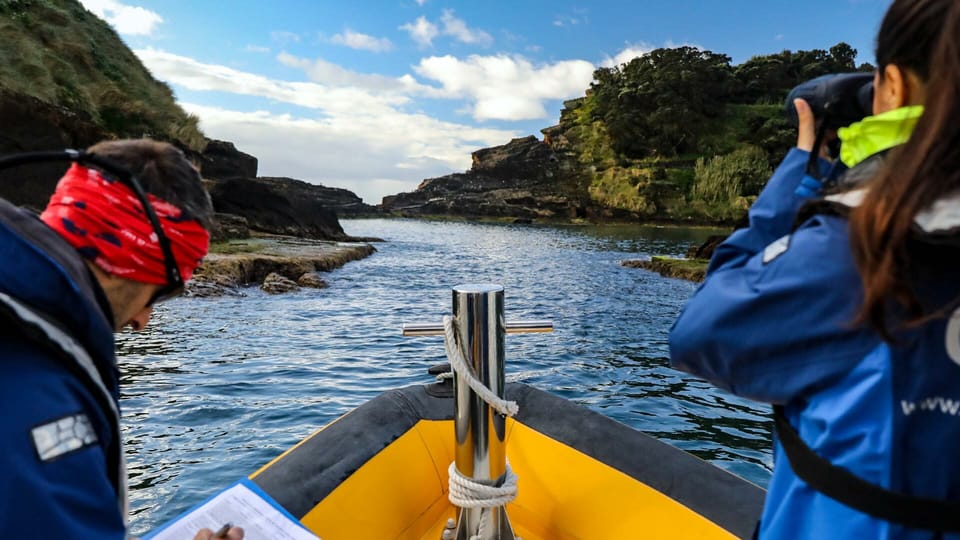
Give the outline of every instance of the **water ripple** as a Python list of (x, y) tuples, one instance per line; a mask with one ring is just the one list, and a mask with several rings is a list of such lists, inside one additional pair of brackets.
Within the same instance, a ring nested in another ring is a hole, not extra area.
[(696, 285), (621, 266), (619, 260), (657, 254), (678, 255), (716, 231), (628, 226), (557, 227), (385, 220), (343, 220), (348, 234), (386, 238), (375, 255), (331, 272), (329, 288), (274, 297), (251, 288), (246, 298), (178, 299), (158, 307), (155, 319), (145, 333), (118, 335), (122, 378), (123, 427), (129, 463), (134, 533), (145, 532), (261, 466), (316, 429), (388, 389), (430, 381), (425, 369), (446, 360), (440, 338), (405, 338), (399, 334), (403, 322), (436, 322), (450, 310), (451, 288), (460, 283), (501, 283), (505, 288), (507, 319), (553, 319), (555, 333), (507, 337), (508, 380), (528, 383), (581, 404), (662, 439), (763, 485), (769, 477), (771, 424), (765, 408), (730, 395), (668, 367), (667, 330)]

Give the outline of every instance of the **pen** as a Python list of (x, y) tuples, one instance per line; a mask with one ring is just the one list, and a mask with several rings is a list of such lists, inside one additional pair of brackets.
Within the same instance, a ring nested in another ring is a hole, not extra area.
[(232, 526), (229, 522), (225, 524), (217, 531), (211, 536), (211, 540), (222, 538), (226, 538), (228, 532)]

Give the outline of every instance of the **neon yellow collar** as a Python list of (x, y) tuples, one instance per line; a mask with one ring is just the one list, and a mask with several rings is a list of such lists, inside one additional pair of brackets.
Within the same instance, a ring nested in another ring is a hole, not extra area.
[(840, 159), (848, 167), (852, 168), (874, 154), (899, 146), (908, 140), (924, 110), (922, 105), (904, 107), (866, 118), (860, 122), (838, 130), (838, 135), (842, 143)]

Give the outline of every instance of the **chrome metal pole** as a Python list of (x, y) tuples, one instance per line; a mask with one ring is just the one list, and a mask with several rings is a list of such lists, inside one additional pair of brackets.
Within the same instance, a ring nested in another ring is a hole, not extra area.
[[(506, 327), (504, 316), (504, 288), (497, 285), (469, 284), (453, 288), (453, 314), (456, 326), (457, 345), (463, 350), (465, 361), (471, 365), (480, 381), (499, 396), (503, 398), (505, 385), (504, 366), (504, 339)], [(505, 479), (506, 463), (505, 428), (507, 419), (495, 411), (470, 389), (466, 381), (458, 376), (455, 381), (455, 428), (456, 438), (455, 463), (460, 473), (476, 481), (494, 486), (500, 486)], [(479, 537), (479, 527), (483, 509), (460, 508), (456, 536), (457, 540), (469, 540), (478, 536), (481, 540), (514, 540), (515, 536), (504, 507), (490, 509), (490, 528)]]
[[(553, 331), (553, 325), (552, 321), (542, 320), (531, 320), (529, 321), (513, 321), (505, 323), (505, 328), (506, 334), (535, 333), (548, 333)], [(426, 336), (444, 336), (444, 328), (442, 324), (426, 323), (406, 323), (402, 325), (402, 335), (411, 337)]]

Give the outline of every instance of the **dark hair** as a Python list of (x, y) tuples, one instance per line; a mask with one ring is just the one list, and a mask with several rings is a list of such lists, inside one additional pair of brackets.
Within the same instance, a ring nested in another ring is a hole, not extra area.
[[(850, 221), (852, 251), (864, 286), (864, 302), (857, 322), (868, 323), (879, 331), (887, 341), (893, 341), (892, 332), (897, 326), (913, 327), (940, 315), (957, 300), (950, 299), (938, 305), (924, 307), (918, 298), (911, 277), (911, 251), (915, 217), (945, 195), (960, 190), (960, 69), (960, 3), (955, 0), (897, 0), (891, 10), (926, 6), (940, 17), (940, 33), (926, 27), (926, 34), (940, 34), (940, 40), (926, 65), (930, 66), (925, 111), (909, 141), (893, 152), (886, 166), (870, 183), (868, 192), (862, 204), (852, 211)], [(901, 37), (895, 40), (881, 33), (880, 43), (910, 43)], [(913, 16), (911, 21), (934, 20), (908, 9)], [(891, 325), (890, 311), (897, 313), (896, 321)], [(914, 38), (925, 44), (929, 35)]]
[(929, 79), (931, 58), (943, 28), (944, 21), (950, 8), (957, 0), (895, 0), (886, 13), (877, 36), (876, 59), (881, 77), (885, 66), (892, 64), (911, 70), (925, 82)]
[(182, 210), (186, 218), (196, 220), (209, 230), (212, 222), (213, 208), (207, 191), (203, 188), (200, 173), (179, 149), (168, 143), (146, 139), (105, 141), (91, 146), (87, 151), (110, 159), (128, 168), (139, 181), (145, 191), (176, 206)]

